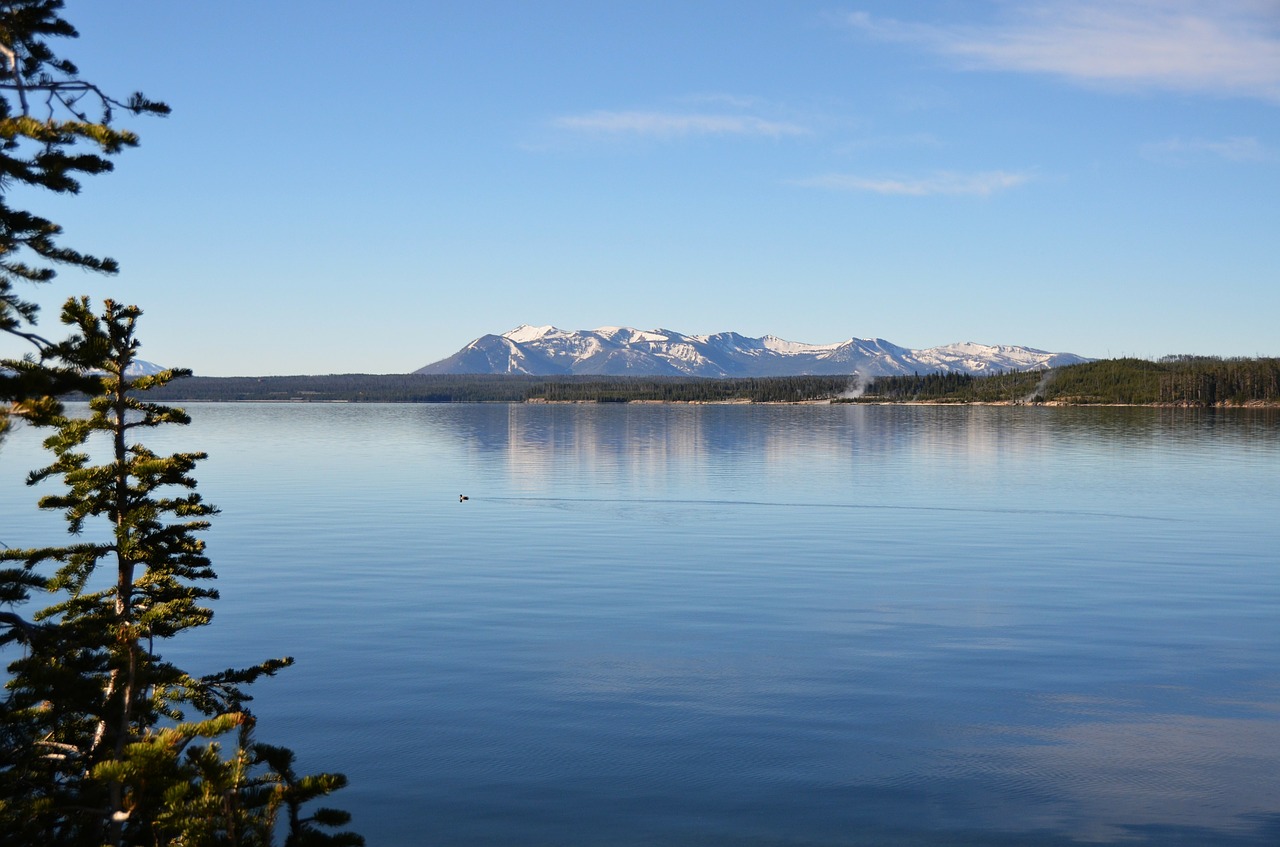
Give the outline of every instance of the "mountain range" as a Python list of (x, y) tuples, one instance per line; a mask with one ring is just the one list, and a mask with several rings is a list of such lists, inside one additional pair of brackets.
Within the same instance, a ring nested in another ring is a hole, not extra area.
[(884, 340), (852, 338), (835, 344), (817, 345), (789, 341), (770, 335), (754, 339), (731, 331), (710, 335), (689, 335), (665, 329), (647, 331), (626, 327), (602, 327), (590, 330), (564, 330), (551, 326), (522, 325), (501, 335), (485, 334), (451, 356), (418, 369), (417, 374), (460, 374), (597, 375), (735, 377), (858, 374), (869, 377), (918, 373), (955, 372), (979, 375), (1012, 370), (1037, 370), (1091, 361), (1071, 353), (1053, 353), (1026, 347), (965, 342), (918, 350), (901, 347)]

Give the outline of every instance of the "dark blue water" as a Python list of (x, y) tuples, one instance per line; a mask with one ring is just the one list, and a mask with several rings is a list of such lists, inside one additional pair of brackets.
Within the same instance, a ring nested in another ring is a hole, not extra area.
[[(1111, 409), (839, 407), (198, 405), (193, 426), (155, 439), (165, 449), (207, 449), (200, 490), (224, 511), (207, 537), (223, 590), (214, 625), (168, 652), (200, 672), (289, 653), (299, 665), (259, 685), (260, 739), (295, 747), (304, 768), (344, 770), (353, 785), (336, 798), (372, 844), (489, 845), (632, 845), (1275, 844), (1280, 837), (1280, 420), (1274, 413)], [(15, 546), (44, 543), (61, 529), (55, 516), (31, 517), (32, 492), (14, 483), (19, 471), (42, 462), (28, 432), (0, 447), (0, 540)]]

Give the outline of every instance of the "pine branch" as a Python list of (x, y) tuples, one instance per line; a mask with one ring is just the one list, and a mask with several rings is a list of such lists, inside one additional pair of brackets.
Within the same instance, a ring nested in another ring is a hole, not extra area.
[(30, 622), (11, 612), (0, 612), (0, 625), (8, 626), (13, 631), (11, 638), (25, 644), (30, 644), (35, 636), (42, 630), (41, 625)]

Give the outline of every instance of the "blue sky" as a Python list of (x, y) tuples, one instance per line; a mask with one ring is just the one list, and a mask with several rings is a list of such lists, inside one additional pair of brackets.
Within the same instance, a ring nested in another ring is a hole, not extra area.
[(1167, 354), (1280, 355), (1280, 6), (1272, 0), (1079, 0), (887, 2), (464, 0), (449, 2), (69, 0), (66, 15), (82, 34), (63, 48), (87, 78), (121, 94), (139, 89), (174, 106), (171, 118), (130, 120), (143, 145), (118, 158), (116, 173), (89, 179), (80, 197), (23, 199), (65, 226), (67, 245), (117, 257), (124, 270), (114, 279), (65, 270), (40, 296), (47, 331), (66, 295), (112, 296), (144, 307), (143, 357), (209, 375), (408, 371), (450, 354), (474, 337), (528, 323), (576, 329), (615, 324), (704, 334), (728, 330), (813, 343), (877, 336), (913, 348), (969, 340), (1106, 356)]

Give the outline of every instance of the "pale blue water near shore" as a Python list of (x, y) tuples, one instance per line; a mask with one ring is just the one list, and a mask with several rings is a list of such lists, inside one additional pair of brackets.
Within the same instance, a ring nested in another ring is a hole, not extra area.
[[(198, 474), (204, 496), (224, 509), (207, 537), (223, 591), (213, 626), (170, 652), (201, 671), (292, 653), (300, 664), (258, 687), (262, 739), (296, 747), (304, 768), (345, 770), (353, 785), (336, 798), (372, 844), (487, 845), (1276, 844), (1280, 839), (1280, 422), (1275, 413), (1121, 409), (684, 406), (388, 406), (193, 404), (194, 426), (154, 437), (159, 447), (210, 451)], [(35, 494), (15, 480), (43, 460), (30, 433), (17, 432), (0, 449), (0, 540), (15, 546), (48, 542), (62, 531), (58, 517), (33, 513)]]

